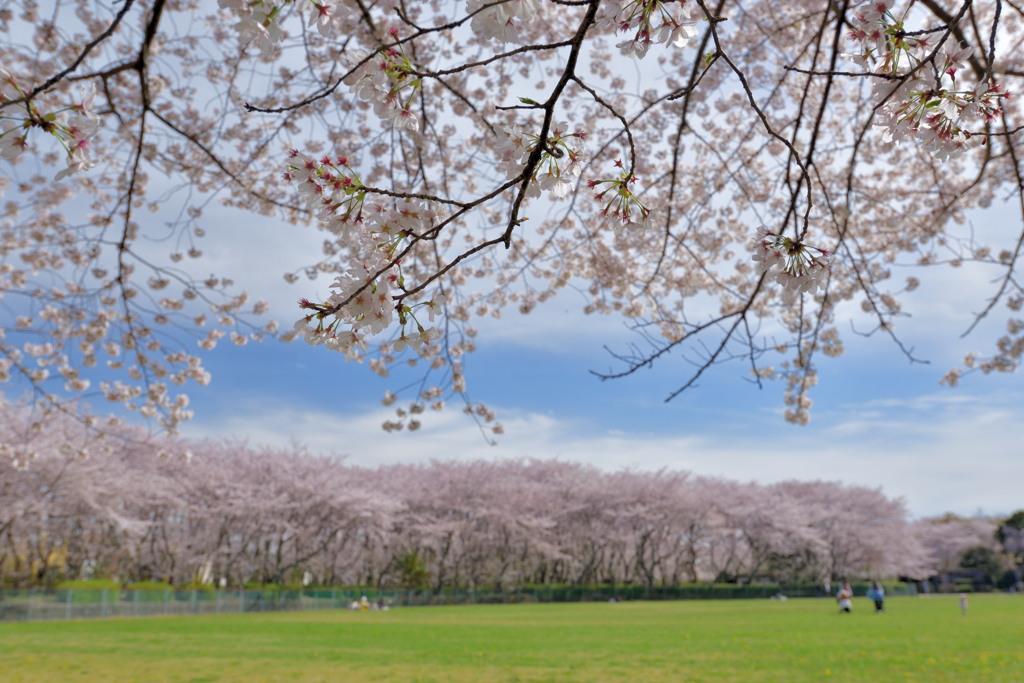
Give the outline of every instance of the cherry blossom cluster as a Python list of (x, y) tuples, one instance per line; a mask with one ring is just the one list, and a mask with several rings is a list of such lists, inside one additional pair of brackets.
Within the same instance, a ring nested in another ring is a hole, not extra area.
[(91, 140), (100, 128), (100, 120), (92, 111), (96, 93), (93, 84), (80, 99), (54, 111), (43, 113), (35, 102), (24, 99), (28, 94), (9, 71), (0, 66), (0, 157), (14, 161), (28, 148), (28, 134), (31, 129), (37, 128), (53, 136), (66, 152), (66, 168), (56, 174), (56, 181), (95, 166), (97, 161), (89, 156)]
[(474, 32), (486, 39), (494, 38), (502, 43), (520, 43), (520, 28), (531, 21), (538, 8), (537, 0), (467, 0), (467, 11), (473, 16), (471, 27)]
[(362, 221), (366, 191), (356, 172), (350, 165), (350, 160), (344, 156), (332, 157), (325, 155), (318, 160), (292, 149), (286, 163), (286, 169), (283, 175), (285, 182), (297, 181), (299, 194), (303, 197), (307, 207), (330, 232), (341, 237), (342, 241), (349, 241), (351, 226)]
[(277, 20), (286, 2), (278, 2), (274, 0), (258, 0), (251, 2), (244, 0), (217, 0), (221, 8), (233, 11), (239, 20), (233, 27), (238, 34), (240, 43), (247, 43), (253, 40), (263, 53), (269, 53), (273, 46), (284, 38), (284, 33)]
[[(431, 409), (437, 411), (443, 410), (445, 403), (443, 399), (444, 391), (441, 387), (433, 386), (421, 391), (418, 399), (409, 404), (408, 411), (404, 408), (397, 408), (395, 412), (398, 420), (386, 420), (382, 425), (383, 430), (389, 433), (402, 430), (407, 427), (411, 431), (416, 431), (421, 428), (422, 424), (418, 416), (424, 412), (429, 400)], [(382, 401), (385, 406), (390, 406), (397, 400), (397, 396), (388, 391)], [(402, 420), (408, 416), (410, 418), (407, 424)], [(496, 428), (501, 426), (495, 424)], [(499, 430), (494, 433), (501, 433)]]
[[(27, 378), (38, 390), (47, 394), (51, 403), (58, 403), (51, 384), (63, 380), (65, 392), (78, 395), (90, 389), (91, 381), (82, 376), (83, 368), (95, 368), (100, 351), (107, 357), (106, 366), (113, 370), (126, 370), (129, 377), (136, 381), (147, 380), (145, 386), (118, 380), (100, 382), (99, 387), (107, 401), (121, 403), (129, 412), (138, 409), (145, 418), (157, 417), (160, 424), (173, 434), (180, 423), (192, 418), (192, 411), (186, 409), (190, 402), (186, 394), (170, 395), (165, 378), (179, 387), (191, 379), (201, 386), (209, 383), (210, 375), (202, 366), (199, 358), (181, 351), (165, 354), (162, 362), (148, 353), (163, 349), (153, 338), (153, 330), (140, 324), (115, 338), (113, 324), (122, 318), (112, 309), (102, 309), (94, 317), (87, 317), (78, 311), (49, 304), (32, 316), (18, 316), (17, 327), (27, 332), (45, 330), (50, 340), (45, 343), (25, 342), (19, 347), (9, 343), (0, 343), (0, 382), (10, 382), (13, 370)], [(73, 360), (67, 355), (73, 340), (79, 356)]]
[[(415, 70), (399, 44), (398, 49), (390, 48), (371, 56), (363, 51), (355, 51), (349, 55), (349, 63), (353, 66), (363, 64), (345, 80), (351, 92), (361, 100), (371, 103), (376, 117), (391, 124), (395, 130), (419, 131), (419, 118), (411, 109), (414, 97), (421, 87), (421, 79), (410, 76)], [(389, 29), (390, 35), (397, 40), (397, 29)]]
[[(722, 310), (745, 320), (770, 299), (788, 332), (815, 352), (838, 348), (822, 329), (811, 342), (803, 333), (816, 311), (791, 305), (808, 281), (825, 277), (829, 254), (764, 232), (757, 259), (787, 290), (757, 288), (752, 266), (734, 259), (735, 229), (751, 216), (780, 232), (799, 213), (813, 234), (824, 234), (840, 211), (811, 198), (859, 195), (857, 241), (866, 262), (890, 260), (907, 249), (931, 263), (963, 211), (986, 207), (1020, 179), (1012, 172), (1020, 127), (985, 122), (1016, 114), (1004, 88), (1020, 77), (1013, 63), (1024, 29), (991, 0), (960, 4), (958, 27), (933, 3), (860, 0), (822, 16), (819, 0), (755, 0), (741, 11), (718, 12), (692, 0), (606, 0), (592, 4), (563, 0), (459, 0), (453, 3), (333, 0), (220, 0), (222, 9), (200, 22), (194, 3), (58, 3), (43, 13), (37, 0), (13, 0), (0, 9), (0, 155), (33, 163), (0, 164), (0, 292), (12, 306), (0, 340), (0, 379), (18, 377), (40, 402), (105, 396), (141, 413), (181, 420), (188, 410), (160, 386), (209, 381), (199, 362), (165, 347), (175, 328), (205, 351), (223, 342), (239, 346), (277, 332), (276, 323), (243, 331), (244, 317), (225, 279), (193, 277), (184, 258), (200, 258), (201, 214), (214, 204), (326, 227), (323, 255), (303, 269), (309, 278), (331, 273), (314, 303), (303, 301), (301, 325), (286, 325), (282, 340), (303, 336), (362, 360), (383, 377), (395, 363), (421, 368), (445, 392), (402, 405), (401, 428), (416, 429), (422, 407), (465, 392), (467, 376), (458, 360), (475, 349), (473, 319), (533, 310), (565, 289), (589, 280), (587, 312), (625, 316), (659, 328), (670, 346), (718, 333), (685, 314), (692, 297), (718, 296), (728, 282)], [(938, 169), (934, 157), (885, 144), (882, 133), (851, 145), (866, 83), (875, 84), (885, 140), (915, 139), (950, 157), (990, 133), (985, 163), (973, 172), (978, 153)], [(799, 54), (813, 85), (838, 55), (829, 35), (850, 30), (864, 67), (823, 89), (792, 77), (790, 59)], [(897, 306), (877, 290), (879, 279), (836, 268), (830, 294), (848, 300), (864, 289), (886, 329)], [(798, 361), (765, 376), (792, 378), (786, 401), (804, 416), (813, 364), (794, 346)], [(800, 173), (767, 161), (785, 151), (786, 143), (850, 173)], [(516, 193), (565, 199), (590, 177), (589, 194), (559, 210), (507, 201)], [(628, 142), (630, 162), (581, 178), (585, 164)], [(614, 45), (640, 59), (659, 42), (657, 74), (635, 70), (607, 52)], [(1014, 256), (1007, 250), (1009, 306), (1020, 308)], [(1020, 345), (1000, 342), (999, 371), (1015, 367)], [(620, 358), (628, 375), (663, 354)], [(292, 157), (283, 184), (280, 151), (296, 146), (309, 154)], [(443, 308), (444, 342), (423, 326)], [(977, 55), (944, 40), (950, 35), (972, 35)], [(558, 119), (571, 117), (593, 137), (572, 133)], [(925, 23), (907, 22), (903, 5), (914, 5)], [(713, 47), (693, 55), (698, 28)], [(169, 246), (161, 261), (148, 245), (153, 239)], [(450, 220), (432, 213), (457, 206)], [(994, 75), (977, 85), (981, 65)], [(789, 180), (789, 203), (777, 191)]]
[[(169, 325), (173, 315), (201, 296), (195, 287), (187, 285), (179, 298), (168, 291), (172, 279), (161, 269), (156, 269), (143, 285), (160, 298), (144, 291), (134, 280), (135, 264), (126, 262), (113, 274), (97, 261), (99, 250), (74, 243), (74, 229), (56, 220), (46, 226), (21, 226), (8, 219), (0, 223), (0, 298), (10, 293), (32, 292), (32, 299), (0, 337), (0, 382), (8, 382), (16, 376), (26, 379), (45, 407), (75, 412), (79, 400), (98, 388), (97, 395), (156, 421), (171, 433), (192, 416), (186, 394), (172, 394), (171, 389), (192, 381), (203, 387), (211, 381), (200, 360), (177, 344), (169, 345), (159, 327)], [(249, 297), (243, 292), (220, 303), (209, 303), (221, 326), (233, 325)], [(278, 324), (272, 320), (263, 330), (247, 336), (232, 331), (232, 340), (237, 344), (275, 332)], [(225, 331), (214, 328), (197, 344), (206, 351), (213, 348)], [(106, 379), (98, 384), (89, 376), (97, 366), (105, 366), (104, 374), (123, 373), (128, 379)], [(139, 312), (124, 304), (147, 298), (157, 310)], [(211, 277), (203, 283), (209, 289), (230, 285), (230, 281)], [(188, 316), (195, 328), (207, 325), (206, 314)], [(259, 300), (251, 310), (256, 316), (266, 312), (268, 304)], [(73, 269), (82, 274), (67, 278), (64, 269)], [(55, 265), (53, 253), (60, 253), (61, 261)]]
[[(527, 190), (526, 197), (539, 197), (542, 191), (549, 191), (552, 199), (563, 199), (572, 189), (575, 181), (581, 175), (584, 159), (582, 152), (587, 133), (583, 130), (568, 134), (568, 122), (559, 122), (551, 125), (548, 137), (542, 146), (541, 156)], [(496, 150), (501, 159), (496, 168), (505, 173), (509, 181), (524, 173), (528, 159), (540, 142), (540, 136), (527, 133), (518, 125), (505, 126), (499, 134)]]
[(789, 291), (812, 294), (823, 287), (830, 271), (834, 254), (827, 250), (806, 245), (762, 227), (758, 231), (758, 236), (751, 245), (755, 253), (752, 258), (756, 263), (756, 272), (774, 274), (775, 281)]
[[(613, 218), (613, 231), (618, 232), (623, 230), (634, 232), (646, 230), (651, 224), (654, 212), (643, 204), (629, 187), (637, 182), (636, 176), (625, 171), (617, 178), (588, 180), (588, 189), (596, 191), (594, 199), (604, 205), (599, 214), (602, 218)], [(619, 160), (614, 163), (618, 168), (623, 168), (623, 163)]]
[(616, 45), (624, 55), (641, 59), (645, 56), (652, 44), (670, 44), (683, 49), (698, 32), (693, 15), (701, 11), (684, 0), (666, 3), (659, 0), (614, 0), (610, 4), (612, 12), (602, 8), (602, 13), (598, 18), (599, 25), (614, 32), (632, 34), (630, 39)]
[[(365, 334), (380, 334), (390, 327), (397, 312), (402, 329), (393, 346), (397, 352), (409, 347), (417, 350), (441, 336), (436, 328), (425, 328), (416, 318), (413, 307), (404, 304), (396, 305), (392, 292), (402, 292), (404, 284), (397, 252), (403, 241), (429, 227), (437, 214), (428, 206), (417, 201), (401, 200), (386, 204), (365, 204), (366, 190), (345, 157), (324, 157), (318, 161), (293, 149), (288, 159), (285, 180), (298, 182), (299, 190), (311, 208), (316, 208), (318, 217), (347, 249), (349, 257), (347, 266), (331, 285), (332, 294), (321, 304), (300, 299), (300, 307), (311, 312), (297, 321), (294, 328), (311, 345), (320, 345), (345, 354), (346, 359), (360, 358), (365, 351)], [(424, 308), (430, 322), (443, 310), (447, 297), (438, 291), (430, 300), (414, 307)], [(408, 333), (405, 326), (411, 322), (415, 324), (415, 332)]]
[(293, 5), (300, 14), (308, 16), (308, 26), (315, 27), (322, 36), (327, 37), (334, 33), (345, 34), (351, 27), (352, 8), (339, 0), (244, 0), (218, 0), (220, 8), (233, 11), (238, 21), (233, 27), (239, 37), (239, 42), (243, 44), (254, 41), (264, 54), (269, 53), (274, 45), (282, 41), (285, 35), (279, 21), (287, 5)]
[(883, 140), (897, 144), (907, 139), (917, 139), (934, 155), (943, 161), (960, 156), (972, 146), (972, 134), (965, 126), (968, 119), (992, 121), (1002, 114), (999, 100), (1012, 95), (992, 81), (983, 80), (971, 88), (956, 77), (973, 53), (973, 47), (962, 48), (950, 37), (932, 65), (923, 63), (936, 49), (932, 34), (907, 35), (904, 23), (906, 16), (896, 17), (892, 11), (894, 0), (874, 0), (854, 14), (849, 37), (861, 44), (861, 52), (852, 58), (866, 68), (873, 68), (876, 73), (903, 78), (902, 82), (882, 78), (874, 84), (875, 101), (886, 102), (879, 112), (875, 127), (883, 130)]

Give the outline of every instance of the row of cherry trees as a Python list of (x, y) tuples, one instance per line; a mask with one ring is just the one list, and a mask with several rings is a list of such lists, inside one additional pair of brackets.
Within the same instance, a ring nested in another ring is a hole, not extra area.
[(719, 579), (746, 582), (765, 577), (786, 581), (850, 577), (925, 576), (955, 565), (960, 553), (971, 547), (993, 544), (994, 524), (983, 520), (910, 522), (903, 501), (887, 498), (880, 490), (828, 482), (787, 482), (771, 485), (746, 484), (670, 471), (607, 473), (586, 465), (549, 460), (449, 462), (364, 469), (297, 450), (252, 449), (241, 444), (188, 444), (171, 440), (142, 442), (142, 434), (108, 420), (102, 438), (70, 418), (48, 421), (44, 429), (23, 411), (8, 409), (2, 412), (0, 472), (0, 572), (5, 583), (25, 584), (91, 576), (133, 581), (156, 578), (179, 585), (196, 581), (293, 582), (307, 574), (314, 583), (422, 587), (504, 587), (529, 583), (629, 583), (649, 585)]

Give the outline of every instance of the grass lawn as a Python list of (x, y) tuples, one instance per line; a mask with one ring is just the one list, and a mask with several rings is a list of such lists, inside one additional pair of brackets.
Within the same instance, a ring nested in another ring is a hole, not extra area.
[(0, 679), (3, 683), (67, 681), (125, 682), (290, 681), (345, 683), (368, 681), (568, 681), (715, 681), (909, 681), (1024, 682), (1024, 596), (971, 596), (969, 616), (961, 617), (956, 596), (889, 598), (886, 614), (876, 615), (866, 599), (856, 599), (852, 615), (839, 615), (831, 600), (646, 602), (406, 608), (383, 612), (353, 613), (343, 611), (0, 624)]

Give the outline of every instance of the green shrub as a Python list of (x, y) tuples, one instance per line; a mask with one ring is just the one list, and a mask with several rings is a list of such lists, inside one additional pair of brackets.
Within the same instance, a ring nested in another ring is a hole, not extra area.
[(102, 590), (104, 589), (111, 590), (120, 590), (121, 586), (119, 582), (101, 579), (91, 579), (89, 580), (78, 580), (64, 581), (57, 584), (55, 588), (63, 589)]

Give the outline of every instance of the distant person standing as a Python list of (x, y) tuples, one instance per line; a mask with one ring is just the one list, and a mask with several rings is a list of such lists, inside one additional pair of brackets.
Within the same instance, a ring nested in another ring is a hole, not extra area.
[(851, 613), (853, 592), (848, 581), (844, 580), (836, 596), (839, 607), (840, 613)]
[(869, 597), (874, 601), (876, 613), (884, 612), (884, 603), (885, 595), (884, 590), (880, 584), (873, 580), (869, 593)]
[(963, 616), (966, 617), (968, 609), (968, 598), (966, 593), (961, 593), (959, 599), (960, 608)]

